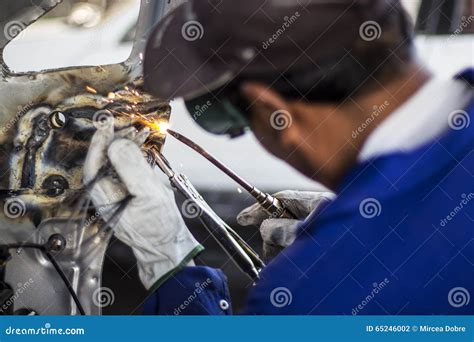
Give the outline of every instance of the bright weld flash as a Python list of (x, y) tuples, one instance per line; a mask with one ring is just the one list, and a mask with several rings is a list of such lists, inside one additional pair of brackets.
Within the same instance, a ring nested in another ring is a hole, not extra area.
[(163, 122), (155, 121), (150, 124), (151, 128), (155, 131), (161, 134), (166, 134), (168, 129), (170, 128), (170, 126), (167, 122)]

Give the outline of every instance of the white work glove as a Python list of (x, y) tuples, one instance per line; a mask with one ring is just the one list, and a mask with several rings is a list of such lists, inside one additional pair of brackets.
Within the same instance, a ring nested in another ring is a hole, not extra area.
[(317, 210), (323, 203), (331, 201), (336, 197), (332, 192), (325, 192), (293, 191), (289, 190), (276, 193), (273, 196), (281, 201), (284, 207), (296, 217), (296, 219), (276, 218), (271, 218), (267, 212), (257, 203), (245, 209), (238, 215), (237, 220), (240, 225), (245, 226), (255, 225), (260, 227), (260, 231), (264, 244), (264, 253), (267, 260), (276, 254), (275, 250), (280, 251), (293, 243), (297, 235), (298, 227), (313, 211)]
[(114, 229), (115, 236), (123, 242), (131, 247), (137, 259), (139, 275), (142, 282), (147, 289), (157, 288), (177, 271), (192, 261), (195, 256), (204, 249), (195, 239), (186, 226), (175, 203), (173, 191), (164, 185), (155, 171), (146, 161), (139, 147), (145, 140), (148, 134), (136, 134), (134, 130), (123, 133), (119, 136), (114, 136), (113, 126), (109, 127), (103, 127), (96, 132), (92, 140), (90, 149), (84, 165), (84, 180), (86, 184), (94, 179), (100, 169), (110, 161), (110, 166), (116, 173), (119, 178), (109, 176), (101, 179), (91, 191), (92, 202), (105, 221), (109, 220), (117, 206), (111, 206), (124, 198), (129, 194), (133, 196)]

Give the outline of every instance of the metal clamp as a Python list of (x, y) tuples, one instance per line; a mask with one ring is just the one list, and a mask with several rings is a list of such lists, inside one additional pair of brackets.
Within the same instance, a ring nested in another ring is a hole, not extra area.
[(151, 148), (149, 151), (153, 160), (168, 177), (172, 186), (176, 189), (188, 200), (194, 203), (199, 214), (199, 218), (208, 231), (216, 240), (230, 258), (234, 261), (237, 266), (253, 280), (258, 279), (260, 271), (265, 265), (256, 252), (230, 227), (217, 215), (200, 194), (185, 175), (175, 173), (170, 164), (162, 154), (156, 148)]

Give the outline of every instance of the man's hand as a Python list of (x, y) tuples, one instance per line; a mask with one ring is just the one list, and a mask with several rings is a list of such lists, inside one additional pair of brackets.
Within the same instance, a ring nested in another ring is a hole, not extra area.
[(118, 177), (109, 176), (99, 180), (90, 193), (96, 209), (102, 214), (102, 218), (107, 221), (112, 215), (111, 205), (118, 202), (129, 194), (134, 196), (122, 214), (114, 232), (116, 237), (131, 247), (137, 259), (140, 279), (147, 289), (159, 286), (175, 272), (190, 262), (203, 248), (194, 238), (187, 228), (175, 203), (173, 191), (162, 183), (155, 171), (146, 161), (139, 147), (145, 140), (148, 133), (137, 135), (133, 129), (120, 136), (114, 135), (113, 127), (99, 129), (92, 139), (91, 146), (84, 167), (84, 183), (90, 182), (104, 166), (109, 165), (116, 173)]
[(238, 215), (237, 220), (240, 225), (244, 226), (255, 225), (260, 227), (260, 231), (264, 242), (264, 253), (267, 260), (275, 256), (280, 251), (293, 243), (297, 235), (298, 227), (308, 215), (319, 208), (324, 203), (332, 200), (336, 196), (330, 192), (313, 192), (291, 191), (283, 191), (272, 195), (276, 198), (280, 200), (285, 208), (295, 215), (296, 219), (285, 219), (271, 218), (267, 212), (257, 203), (245, 209)]

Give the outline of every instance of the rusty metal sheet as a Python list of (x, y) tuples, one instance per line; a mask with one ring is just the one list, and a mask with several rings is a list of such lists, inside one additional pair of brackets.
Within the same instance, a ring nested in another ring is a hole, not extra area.
[[(0, 12), (5, 8), (16, 8), (9, 17), (0, 16), (0, 164), (0, 188), (3, 194), (1, 204), (3, 209), (0, 213), (0, 244), (25, 241), (43, 243), (53, 233), (63, 234), (68, 243), (67, 250), (57, 259), (82, 302), (87, 314), (101, 314), (101, 273), (104, 254), (112, 232), (101, 232), (102, 220), (94, 220), (84, 226), (84, 221), (91, 214), (90, 210), (83, 210), (79, 218), (74, 207), (67, 200), (82, 188), (82, 168), (92, 136), (100, 123), (100, 115), (107, 113), (112, 116), (116, 130), (133, 125), (139, 128), (157, 120), (168, 122), (170, 113), (170, 105), (143, 92), (141, 58), (148, 33), (152, 25), (172, 7), (181, 1), (141, 1), (141, 6), (136, 39), (129, 59), (119, 64), (84, 67), (71, 67), (39, 72), (13, 73), (4, 62), (3, 50), (16, 35), (59, 4), (59, 0), (34, 0), (25, 2), (24, 7), (19, 7), (16, 0), (5, 0), (0, 3)], [(31, 308), (43, 315), (79, 314), (75, 305), (58, 275), (40, 252), (23, 249), (16, 252), (7, 267), (7, 279), (10, 284), (23, 284), (33, 282), (33, 290), (24, 292), (14, 309)], [(154, 140), (160, 148), (164, 142), (164, 136), (157, 135)]]

